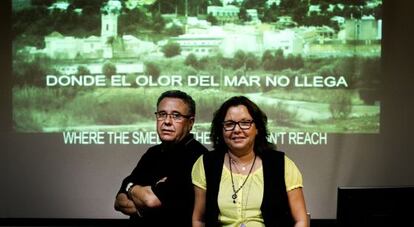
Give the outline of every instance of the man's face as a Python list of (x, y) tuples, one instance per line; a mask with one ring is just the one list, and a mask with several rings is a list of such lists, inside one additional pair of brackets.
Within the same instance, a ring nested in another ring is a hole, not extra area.
[(189, 116), (189, 108), (186, 103), (182, 100), (178, 98), (171, 98), (167, 97), (162, 99), (157, 108), (157, 112), (160, 113), (167, 114), (165, 119), (157, 119), (157, 132), (162, 142), (171, 142), (176, 143), (182, 140), (191, 130), (194, 123), (194, 116), (186, 117), (181, 117), (181, 119), (177, 118), (175, 121), (173, 114), (178, 115)]

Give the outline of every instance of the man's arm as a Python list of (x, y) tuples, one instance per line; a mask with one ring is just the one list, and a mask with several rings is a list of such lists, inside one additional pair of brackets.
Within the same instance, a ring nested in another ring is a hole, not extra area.
[(118, 193), (116, 197), (114, 206), (115, 210), (119, 211), (126, 215), (130, 215), (137, 214), (142, 217), (142, 211), (148, 208), (155, 208), (161, 206), (161, 202), (153, 192), (151, 186), (147, 186), (133, 185), (126, 194), (122, 192)]
[(132, 186), (128, 193), (129, 197), (130, 198), (131, 198), (133, 202), (139, 210), (149, 208), (156, 208), (161, 206), (161, 202), (151, 189), (151, 186), (145, 186), (135, 185), (133, 186)]
[(127, 215), (132, 215), (137, 214), (141, 216), (142, 211), (148, 208), (160, 207), (161, 203), (151, 189), (152, 186), (144, 186), (146, 181), (148, 185), (151, 180), (151, 166), (152, 162), (150, 152), (146, 152), (141, 158), (137, 165), (129, 176), (124, 179), (116, 197), (114, 206), (115, 210), (119, 211)]

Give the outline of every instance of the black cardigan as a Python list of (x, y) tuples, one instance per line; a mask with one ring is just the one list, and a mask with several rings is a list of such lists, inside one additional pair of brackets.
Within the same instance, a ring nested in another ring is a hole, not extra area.
[[(262, 216), (266, 227), (282, 227), (293, 226), (293, 221), (289, 206), (287, 195), (285, 182), (284, 157), (284, 153), (276, 150), (268, 150), (256, 155), (258, 155), (262, 160), (264, 183), (264, 192), (261, 207)], [(205, 222), (207, 227), (214, 226), (220, 226), (218, 218), (219, 217), (218, 196), (220, 182), (224, 161), (225, 152), (223, 151), (214, 150), (214, 151), (209, 152), (203, 156), (203, 161), (206, 177), (207, 188), (206, 191), (206, 205)]]
[[(208, 150), (190, 134), (177, 144), (169, 144), (163, 143), (152, 147), (142, 156), (134, 170), (132, 171), (131, 175), (124, 179), (121, 187), (118, 193), (126, 193), (126, 185), (130, 182), (144, 186), (153, 185), (152, 189), (163, 205), (159, 208), (146, 209), (143, 213), (143, 218), (138, 217), (138, 215), (132, 215), (133, 225), (140, 226), (180, 226), (191, 227), (191, 220), (194, 204), (194, 187), (191, 180), (191, 169), (196, 160)], [(168, 177), (166, 181), (162, 183), (156, 183), (164, 177)]]

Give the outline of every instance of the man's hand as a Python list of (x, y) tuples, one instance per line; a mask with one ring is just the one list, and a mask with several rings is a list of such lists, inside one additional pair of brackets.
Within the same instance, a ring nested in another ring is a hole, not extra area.
[[(115, 210), (119, 211), (126, 215), (130, 215), (137, 214), (140, 216), (142, 215), (142, 211), (149, 208), (156, 208), (161, 206), (162, 204), (161, 202), (151, 189), (151, 186), (144, 186), (136, 185), (131, 188), (129, 192), (129, 196), (125, 193), (119, 193), (116, 197), (114, 206)], [(159, 183), (163, 182), (167, 179), (165, 177), (159, 181)]]
[(137, 210), (135, 205), (133, 201), (129, 199), (128, 200), (127, 194), (123, 193), (119, 193), (116, 197), (115, 203), (114, 206), (115, 210), (119, 211), (126, 215), (131, 215), (137, 213)]
[(141, 210), (141, 209), (152, 208), (156, 208), (161, 206), (161, 202), (151, 189), (151, 186), (144, 186), (136, 185), (131, 188), (130, 192), (130, 196), (132, 199), (137, 208)]

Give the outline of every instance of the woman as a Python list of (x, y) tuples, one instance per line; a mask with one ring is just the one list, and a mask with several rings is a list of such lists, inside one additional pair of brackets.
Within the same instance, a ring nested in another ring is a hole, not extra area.
[(267, 117), (254, 103), (244, 96), (231, 97), (215, 112), (211, 128), (211, 137), (215, 151), (210, 152), (199, 158), (193, 167), (192, 175), (195, 188), (195, 205), (193, 213), (193, 226), (238, 226), (242, 227), (249, 226), (284, 226), (307, 227), (306, 209), (302, 189), (302, 177), (295, 164), (282, 153), (274, 149), (274, 145), (269, 143), (266, 138), (268, 134), (267, 127)]

